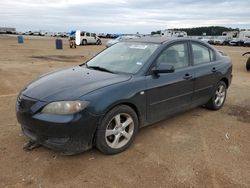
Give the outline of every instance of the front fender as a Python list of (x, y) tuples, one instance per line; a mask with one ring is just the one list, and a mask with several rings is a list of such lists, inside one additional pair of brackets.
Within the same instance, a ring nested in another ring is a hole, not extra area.
[(95, 115), (102, 116), (104, 115), (113, 108), (118, 105), (122, 104), (126, 104), (130, 106), (135, 109), (141, 120), (141, 116), (142, 118), (142, 122), (145, 117), (147, 104), (146, 103), (146, 95), (144, 91), (145, 89), (145, 80), (146, 79), (144, 77), (136, 78), (130, 80), (126, 82), (120, 83), (103, 88), (92, 92), (86, 95), (81, 97), (80, 100), (85, 100), (90, 102), (89, 107), (88, 105), (87, 110), (91, 113)]

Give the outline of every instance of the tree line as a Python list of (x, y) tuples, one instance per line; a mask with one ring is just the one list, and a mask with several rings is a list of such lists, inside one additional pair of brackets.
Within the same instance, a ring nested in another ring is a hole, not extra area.
[[(169, 30), (183, 31), (187, 32), (187, 35), (190, 36), (199, 36), (204, 34), (204, 33), (208, 36), (218, 36), (222, 35), (222, 32), (227, 31), (239, 31), (239, 28), (235, 28), (216, 26), (212, 26), (208, 27), (203, 27), (187, 28), (179, 28), (171, 29)], [(159, 34), (162, 32), (159, 30), (157, 31), (152, 31), (150, 35)]]

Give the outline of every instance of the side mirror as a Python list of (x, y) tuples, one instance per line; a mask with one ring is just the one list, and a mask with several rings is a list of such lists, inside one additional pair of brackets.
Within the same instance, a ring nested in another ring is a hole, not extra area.
[(159, 65), (158, 66), (153, 68), (152, 71), (154, 74), (165, 73), (173, 73), (175, 70), (174, 66), (169, 64), (165, 64), (163, 63)]

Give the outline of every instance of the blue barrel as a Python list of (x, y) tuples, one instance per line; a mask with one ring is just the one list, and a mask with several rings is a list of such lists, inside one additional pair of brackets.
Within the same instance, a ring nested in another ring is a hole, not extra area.
[(24, 41), (23, 36), (17, 36), (18, 43), (20, 44), (24, 43)]
[(61, 39), (56, 39), (56, 49), (63, 49), (63, 43)]

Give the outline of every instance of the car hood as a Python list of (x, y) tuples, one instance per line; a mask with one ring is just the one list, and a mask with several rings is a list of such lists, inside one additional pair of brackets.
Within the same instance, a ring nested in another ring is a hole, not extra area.
[(29, 97), (42, 101), (48, 102), (64, 100), (74, 100), (88, 93), (93, 91), (110, 85), (129, 80), (132, 76), (128, 75), (115, 74), (94, 70), (88, 69), (85, 67), (80, 66), (61, 70), (55, 72), (49, 73), (40, 77), (36, 80), (31, 83), (23, 90), (22, 94)]

